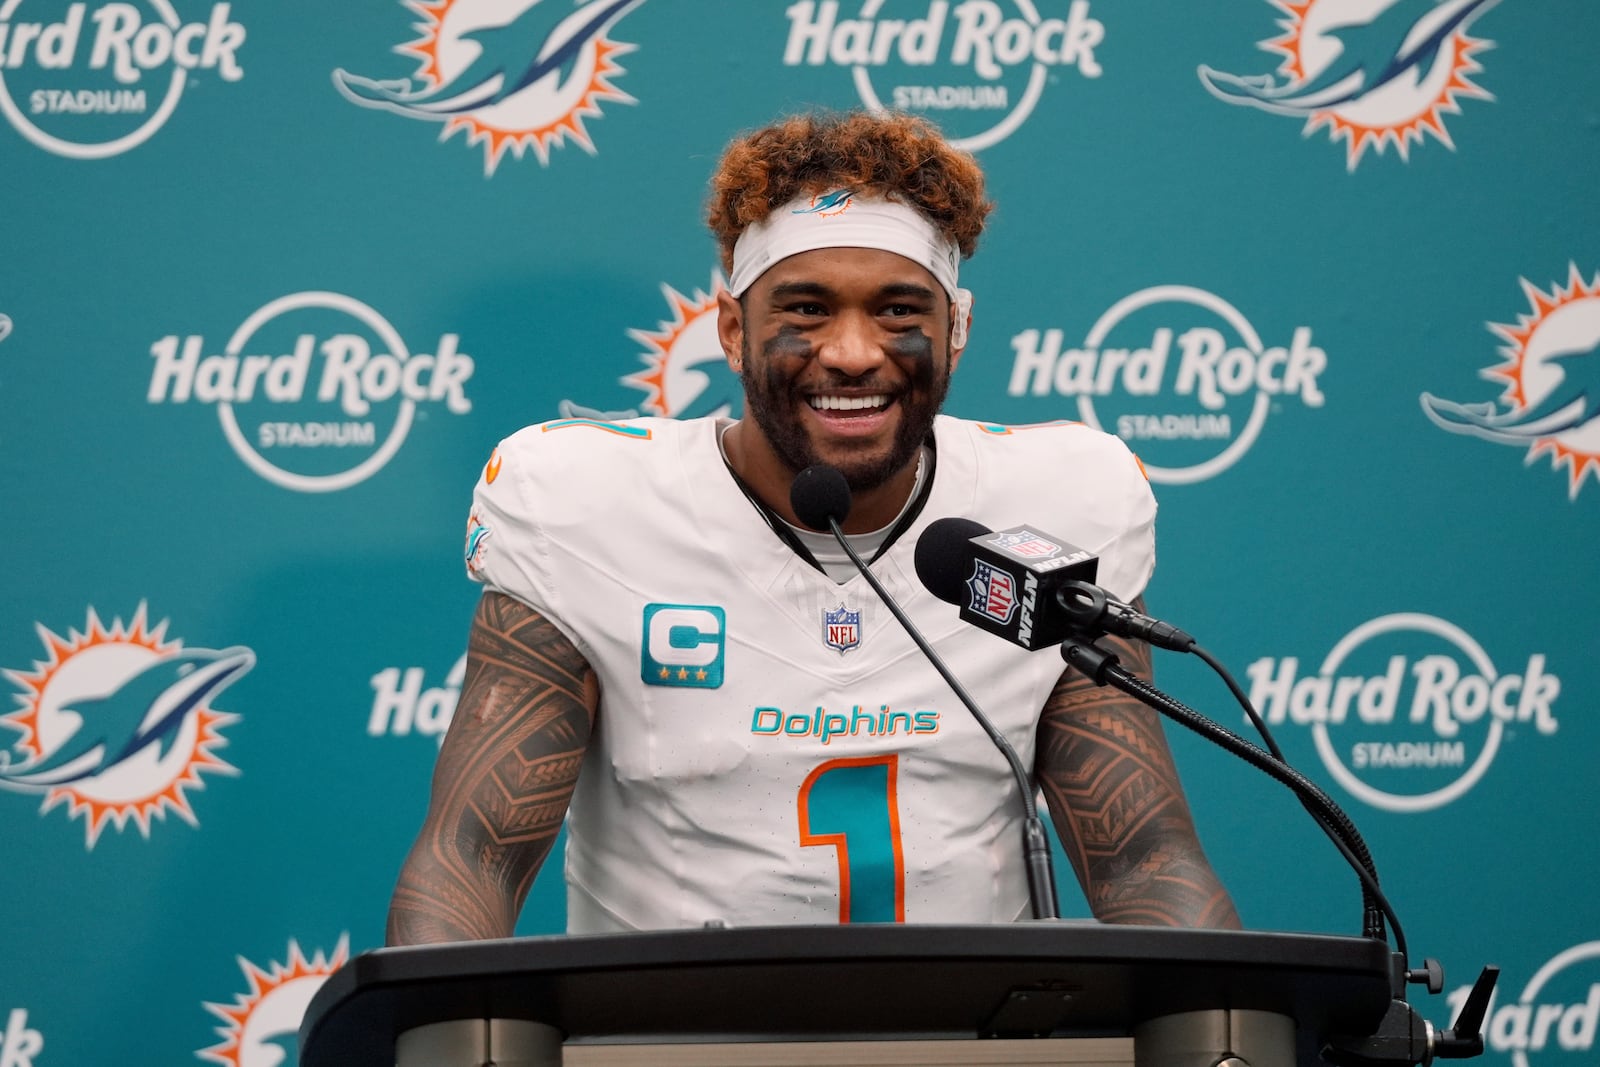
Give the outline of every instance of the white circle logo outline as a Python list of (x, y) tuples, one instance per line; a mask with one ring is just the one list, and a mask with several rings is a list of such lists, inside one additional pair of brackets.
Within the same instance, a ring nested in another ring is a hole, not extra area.
[[(1462, 796), (1481, 779), (1496, 755), (1503, 731), (1501, 721), (1488, 714), (1489, 726), (1482, 751), (1465, 773), (1449, 785), (1425, 794), (1397, 795), (1378, 790), (1359, 779), (1339, 758), (1328, 735), (1325, 722), (1314, 723), (1312, 733), (1318, 753), (1330, 774), (1351, 794), (1377, 808), (1400, 813), (1413, 813), (1441, 807)], [(1330, 676), (1352, 650), (1379, 634), (1398, 631), (1416, 631), (1433, 634), (1453, 644), (1465, 654), (1482, 676), (1492, 682), (1497, 678), (1497, 671), (1480, 645), (1462, 629), (1440, 618), (1420, 613), (1396, 613), (1371, 620), (1353, 630), (1338, 642), (1325, 658), (1318, 672)]]
[[(1530, 979), (1518, 999), (1519, 1006), (1531, 1004), (1551, 977), (1575, 963), (1592, 958), (1600, 958), (1600, 941), (1592, 941), (1574, 946), (1556, 955), (1539, 968)], [(1514, 1049), (1511, 1056), (1514, 1067), (1530, 1067), (1525, 1049)]]
[[(251, 446), (239, 427), (230, 402), (222, 401), (217, 404), (218, 417), (227, 439), (241, 459), (259, 475), (283, 487), (303, 492), (331, 492), (358, 484), (382, 468), (403, 444), (414, 415), (415, 403), (402, 394), (401, 405), (388, 437), (378, 450), (350, 470), (331, 475), (304, 475), (282, 470), (267, 460)], [(353, 298), (329, 291), (307, 291), (278, 298), (250, 315), (236, 330), (226, 345), (226, 354), (237, 358), (248, 341), (263, 324), (289, 311), (311, 308), (339, 311), (360, 321), (375, 333), (401, 364), (410, 357), (403, 341), (391, 325), (371, 307)]]
[[(1259, 359), (1264, 347), (1252, 324), (1231, 304), (1212, 293), (1192, 286), (1160, 285), (1138, 291), (1120, 300), (1100, 316), (1085, 338), (1084, 346), (1097, 350), (1111, 330), (1130, 314), (1157, 303), (1188, 303), (1212, 312), (1227, 322), (1244, 341), (1250, 352)], [(1215, 456), (1193, 467), (1169, 468), (1144, 463), (1144, 468), (1151, 481), (1163, 484), (1189, 484), (1210, 478), (1228, 469), (1252, 447), (1265, 423), (1271, 404), (1269, 396), (1258, 388), (1255, 401), (1245, 426), (1230, 444)], [(1078, 396), (1079, 419), (1094, 429), (1105, 431), (1093, 408), (1092, 398), (1087, 394)]]
[[(162, 102), (147, 121), (128, 134), (113, 141), (83, 144), (63, 140), (45, 132), (32, 123), (16, 105), (4, 81), (4, 71), (0, 69), (0, 111), (26, 139), (49, 152), (69, 158), (82, 159), (103, 159), (123, 153), (142, 144), (164, 125), (176, 108), (186, 83), (186, 70), (176, 66)], [(175, 32), (181, 27), (181, 22), (168, 0), (147, 0), (162, 20)], [(0, 7), (0, 22), (7, 22), (23, 0), (6, 0)]]
[[(1022, 98), (1004, 119), (989, 129), (969, 137), (949, 140), (951, 145), (964, 151), (975, 152), (992, 146), (1005, 139), (1026, 121), (1041, 95), (1048, 75), (1045, 65), (1036, 60)], [(855, 65), (852, 69), (853, 81), (859, 97), (868, 109), (878, 113), (890, 110), (883, 105), (871, 83), (870, 73), (865, 66)], [(1018, 8), (1031, 25), (1037, 26), (1040, 20), (1031, 0), (1014, 0)], [(885, 0), (865, 0), (860, 13), (860, 18), (873, 18)]]

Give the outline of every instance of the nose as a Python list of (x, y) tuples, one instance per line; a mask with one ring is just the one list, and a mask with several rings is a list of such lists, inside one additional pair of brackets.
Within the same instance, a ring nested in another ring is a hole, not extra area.
[(887, 358), (878, 336), (878, 331), (870, 316), (857, 312), (838, 314), (817, 352), (817, 361), (823, 366), (847, 377), (858, 378), (874, 372)]

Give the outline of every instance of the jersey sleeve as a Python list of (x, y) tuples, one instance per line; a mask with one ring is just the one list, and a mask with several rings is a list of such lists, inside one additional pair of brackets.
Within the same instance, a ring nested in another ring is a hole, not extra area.
[(1105, 503), (1114, 531), (1107, 541), (1095, 549), (1100, 557), (1098, 584), (1118, 598), (1129, 602), (1143, 593), (1152, 575), (1155, 563), (1154, 523), (1157, 505), (1141, 463), (1120, 439), (1109, 436), (1104, 461), (1108, 483)]
[(539, 458), (529, 428), (501, 441), (481, 472), (474, 489), (466, 529), (464, 553), (467, 575), (474, 581), (524, 603), (560, 626), (559, 593), (551, 570), (549, 544), (541, 525), (541, 503), (534, 475)]

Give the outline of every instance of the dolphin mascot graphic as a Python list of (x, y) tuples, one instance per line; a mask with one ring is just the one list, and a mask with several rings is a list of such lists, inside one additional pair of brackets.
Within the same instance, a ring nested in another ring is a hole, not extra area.
[(1600, 415), (1600, 342), (1586, 349), (1568, 351), (1545, 356), (1543, 361), (1560, 369), (1562, 377), (1543, 399), (1525, 408), (1500, 412), (1494, 403), (1462, 404), (1423, 393), (1420, 398), (1424, 412), (1430, 420), (1443, 429), (1499, 442), (1526, 443), (1582, 427)]
[(535, 2), (504, 24), (465, 32), (459, 38), (478, 47), (478, 54), (462, 71), (436, 87), (414, 88), (409, 79), (379, 81), (335, 69), (332, 80), (341, 94), (358, 105), (391, 110), (412, 118), (440, 118), (498, 104), (540, 81), (555, 76), (557, 87), (564, 88), (586, 46), (646, 0), (591, 0), (563, 18), (555, 1)]
[(673, 414), (675, 418), (690, 419), (713, 415), (730, 415), (738, 417), (742, 409), (743, 391), (739, 380), (720, 355), (694, 364), (689, 369), (692, 373), (703, 377), (705, 382), (693, 399), (681, 410)]
[(1299, 115), (1336, 108), (1382, 88), (1408, 72), (1417, 71), (1419, 81), (1430, 73), (1444, 40), (1499, 2), (1488, 0), (1398, 0), (1365, 22), (1340, 23), (1318, 32), (1339, 42), (1340, 53), (1322, 70), (1300, 81), (1278, 81), (1270, 75), (1246, 76), (1228, 74), (1203, 65), (1197, 69), (1202, 82), (1211, 93), (1224, 101), (1282, 114)]
[[(685, 370), (691, 384), (696, 377), (703, 380), (693, 399), (681, 409), (671, 413), (669, 417), (685, 420), (708, 416), (740, 416), (743, 405), (743, 389), (739, 378), (727, 366), (719, 354), (691, 364)], [(603, 422), (615, 422), (639, 418), (642, 414), (636, 409), (609, 411), (588, 407), (564, 398), (558, 405), (560, 417), (585, 419)]]
[(98, 776), (155, 744), (159, 758), (167, 756), (189, 714), (254, 666), (255, 654), (248, 648), (232, 647), (222, 650), (190, 649), (156, 661), (106, 695), (80, 698), (65, 709), (81, 717), (78, 729), (53, 751), (25, 765), (12, 766), (4, 753), (0, 753), (0, 787), (24, 791), (60, 786)]

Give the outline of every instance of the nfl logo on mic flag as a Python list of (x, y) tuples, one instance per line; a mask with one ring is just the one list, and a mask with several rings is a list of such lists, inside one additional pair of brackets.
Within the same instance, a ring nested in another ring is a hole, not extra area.
[(981, 560), (976, 560), (973, 575), (966, 581), (971, 593), (970, 610), (1002, 624), (1010, 622), (1016, 606), (1015, 586), (1011, 576)]
[(1059, 617), (1040, 626), (1040, 597), (1048, 599), (1064, 580), (1094, 581), (1099, 563), (1094, 555), (1029, 527), (1016, 527), (980, 535), (971, 539), (973, 573), (966, 581), (969, 597), (961, 616), (982, 628), (1032, 650), (1056, 644), (1069, 636)]

